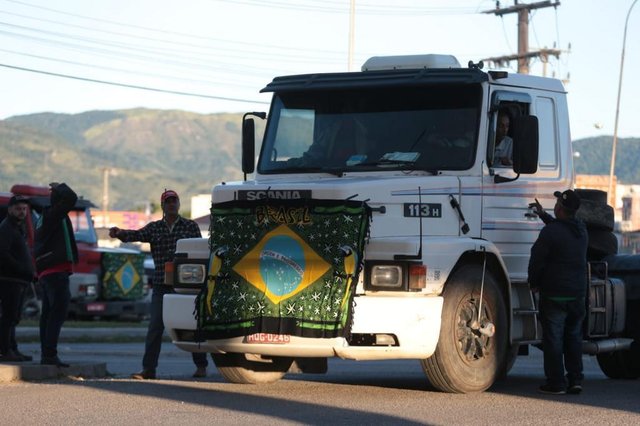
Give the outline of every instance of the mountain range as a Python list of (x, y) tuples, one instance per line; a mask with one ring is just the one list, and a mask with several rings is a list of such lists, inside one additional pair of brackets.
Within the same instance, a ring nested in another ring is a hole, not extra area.
[[(108, 169), (109, 207), (115, 210), (131, 210), (140, 209), (150, 202), (157, 207), (159, 195), (165, 188), (172, 188), (182, 195), (184, 212), (190, 207), (185, 201), (192, 195), (211, 192), (212, 186), (222, 181), (242, 179), (240, 138), (242, 114), (203, 114), (174, 110), (131, 109), (112, 111), (93, 111), (75, 114), (42, 113), (10, 117), (0, 121), (0, 191), (7, 191), (15, 183), (46, 184), (52, 181), (67, 182), (80, 194), (101, 206), (102, 202), (104, 178)], [(601, 136), (574, 141), (575, 167), (577, 174), (609, 174), (612, 136)], [(640, 183), (640, 138), (618, 139), (616, 169), (619, 183)], [(264, 130), (264, 122), (257, 120), (258, 134)]]
[(175, 189), (183, 198), (183, 210), (190, 208), (186, 201), (194, 194), (210, 193), (212, 186), (224, 180), (242, 179), (240, 160), (240, 144), (241, 114), (214, 114), (206, 115), (174, 110), (133, 109), (117, 111), (95, 111), (73, 114), (43, 113), (11, 117), (0, 122), (0, 191), (7, 191), (13, 183), (47, 184), (52, 181), (66, 182), (86, 198), (101, 207), (105, 172), (108, 168), (109, 204), (111, 209), (139, 209), (150, 201), (157, 205), (162, 191), (166, 188)]

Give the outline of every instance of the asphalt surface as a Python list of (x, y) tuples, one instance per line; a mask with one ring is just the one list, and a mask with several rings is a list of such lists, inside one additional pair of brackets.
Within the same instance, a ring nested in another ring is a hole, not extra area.
[[(135, 346), (141, 357), (144, 349), (144, 340), (146, 333), (146, 328), (142, 327), (120, 328), (62, 328), (60, 339), (59, 348), (59, 357), (71, 366), (67, 368), (60, 368), (48, 365), (39, 365), (40, 358), (39, 343), (19, 343), (19, 348), (22, 353), (34, 357), (32, 362), (20, 362), (0, 363), (0, 383), (23, 380), (34, 381), (70, 377), (97, 378), (112, 375), (107, 368), (107, 363), (101, 358), (105, 354), (100, 351), (92, 350), (83, 354), (76, 354), (77, 350), (74, 343), (73, 348), (64, 342), (103, 342), (115, 338), (130, 341), (140, 341)], [(37, 341), (39, 334), (38, 327), (18, 327), (16, 334), (19, 341)], [(75, 353), (72, 358), (67, 357), (71, 352)], [(97, 345), (89, 343), (87, 347), (94, 347)]]
[[(66, 342), (59, 345), (60, 357), (75, 366), (84, 363), (106, 363), (107, 377), (94, 379), (84, 376), (47, 380), (26, 380), (0, 384), (0, 398), (3, 408), (0, 424), (40, 425), (44, 424), (95, 425), (107, 424), (168, 425), (184, 424), (267, 425), (333, 424), (366, 425), (523, 425), (542, 424), (565, 425), (640, 425), (640, 380), (608, 380), (599, 369), (595, 357), (585, 356), (585, 391), (580, 395), (541, 395), (536, 390), (543, 381), (542, 352), (533, 348), (528, 357), (519, 357), (507, 379), (499, 382), (489, 391), (476, 394), (454, 395), (436, 391), (425, 378), (419, 363), (415, 360), (353, 361), (330, 358), (328, 374), (287, 375), (284, 379), (270, 385), (244, 385), (227, 383), (213, 366), (209, 366), (207, 378), (191, 379), (194, 368), (190, 355), (167, 342), (163, 344), (157, 373), (159, 380), (139, 381), (129, 379), (131, 373), (140, 369), (144, 343), (140, 340), (128, 343)], [(39, 358), (39, 344), (35, 342), (20, 344), (20, 349)]]

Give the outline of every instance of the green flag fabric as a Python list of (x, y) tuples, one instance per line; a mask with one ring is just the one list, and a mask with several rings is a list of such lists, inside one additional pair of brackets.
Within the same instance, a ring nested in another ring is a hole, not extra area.
[(371, 210), (364, 202), (348, 200), (280, 200), (268, 199), (256, 201), (237, 200), (213, 205), (211, 211), (210, 261), (207, 281), (196, 301), (196, 309), (199, 329), (211, 339), (260, 334), (329, 338), (349, 335), (353, 298), (361, 266), (363, 250), (369, 227)]
[(103, 297), (108, 300), (129, 300), (141, 298), (143, 294), (144, 255), (135, 253), (119, 253), (106, 251), (102, 253), (102, 269), (103, 267), (102, 287)]

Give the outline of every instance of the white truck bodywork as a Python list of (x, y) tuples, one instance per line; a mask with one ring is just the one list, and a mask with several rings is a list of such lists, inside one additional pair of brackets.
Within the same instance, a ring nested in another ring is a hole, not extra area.
[[(468, 87), (475, 91), (473, 141), (449, 145), (451, 152), (464, 150), (471, 155), (465, 166), (445, 166), (437, 169), (390, 166), (357, 167), (364, 156), (349, 157), (348, 165), (340, 168), (285, 168), (292, 161), (285, 157), (277, 158), (276, 145), (288, 113), (295, 118), (296, 112), (283, 105), (290, 91), (316, 96), (324, 87), (306, 89), (301, 84), (290, 90), (288, 80), (275, 80), (270, 91), (275, 92), (257, 172), (248, 180), (217, 185), (213, 191), (214, 204), (234, 200), (241, 194), (248, 199), (295, 197), (307, 190), (315, 199), (349, 199), (366, 200), (373, 210), (369, 239), (364, 251), (364, 262), (392, 262), (403, 256), (414, 256), (415, 261), (426, 266), (426, 283), (419, 291), (390, 291), (372, 286), (361, 273), (354, 300), (352, 334), (392, 337), (393, 344), (356, 345), (343, 338), (322, 339), (291, 336), (287, 343), (248, 343), (246, 337), (198, 341), (194, 337), (197, 325), (193, 315), (195, 296), (193, 289), (176, 287), (177, 294), (165, 296), (163, 316), (173, 342), (182, 349), (215, 353), (237, 353), (276, 357), (338, 357), (357, 360), (399, 359), (430, 359), (439, 345), (444, 324), (453, 321), (448, 310), (444, 309), (446, 288), (475, 270), (474, 286), (484, 287), (486, 277), (502, 302), (487, 301), (488, 309), (497, 309), (480, 325), (471, 326), (470, 338), (487, 346), (478, 354), (472, 349), (458, 349), (462, 365), (478, 362), (478, 369), (489, 369), (482, 359), (493, 352), (499, 352), (491, 362), (494, 373), (481, 383), (441, 385), (442, 389), (461, 392), (487, 389), (504, 363), (503, 351), (531, 337), (531, 320), (512, 315), (530, 297), (526, 283), (530, 248), (543, 224), (533, 214), (528, 204), (536, 198), (548, 209), (555, 203), (553, 192), (571, 188), (574, 176), (565, 90), (558, 80), (529, 76), (445, 68), (436, 76), (414, 84), (437, 88), (440, 97), (451, 86), (460, 94)], [(491, 163), (497, 111), (506, 106), (520, 114), (538, 118), (539, 150), (536, 171), (519, 174), (511, 167), (499, 167)], [(367, 69), (388, 71), (368, 71), (327, 76), (327, 88), (339, 94), (356, 86), (363, 96), (389, 93), (394, 83), (382, 82), (380, 87), (365, 81), (368, 75), (391, 77), (414, 71), (420, 58), (412, 57), (402, 66), (400, 57), (377, 64), (368, 62)], [(208, 259), (209, 251), (207, 240), (179, 240), (177, 252), (189, 259)], [(506, 337), (503, 348), (492, 347), (492, 326)], [(464, 310), (483, 310), (472, 301), (456, 313), (460, 319)], [(324, 75), (291, 77), (314, 84)], [(412, 209), (422, 209), (425, 204), (439, 212), (415, 213)], [(468, 330), (451, 330), (463, 343)], [(459, 83), (459, 73), (471, 79), (471, 83)], [(505, 320), (499, 321), (501, 308), (505, 311)], [(305, 107), (296, 114), (307, 117)], [(458, 202), (460, 212), (452, 204), (452, 199)]]

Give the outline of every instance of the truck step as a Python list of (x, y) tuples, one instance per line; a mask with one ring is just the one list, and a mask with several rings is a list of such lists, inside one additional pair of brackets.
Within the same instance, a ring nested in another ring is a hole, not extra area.
[(513, 309), (513, 314), (516, 315), (536, 315), (540, 312), (536, 309)]

